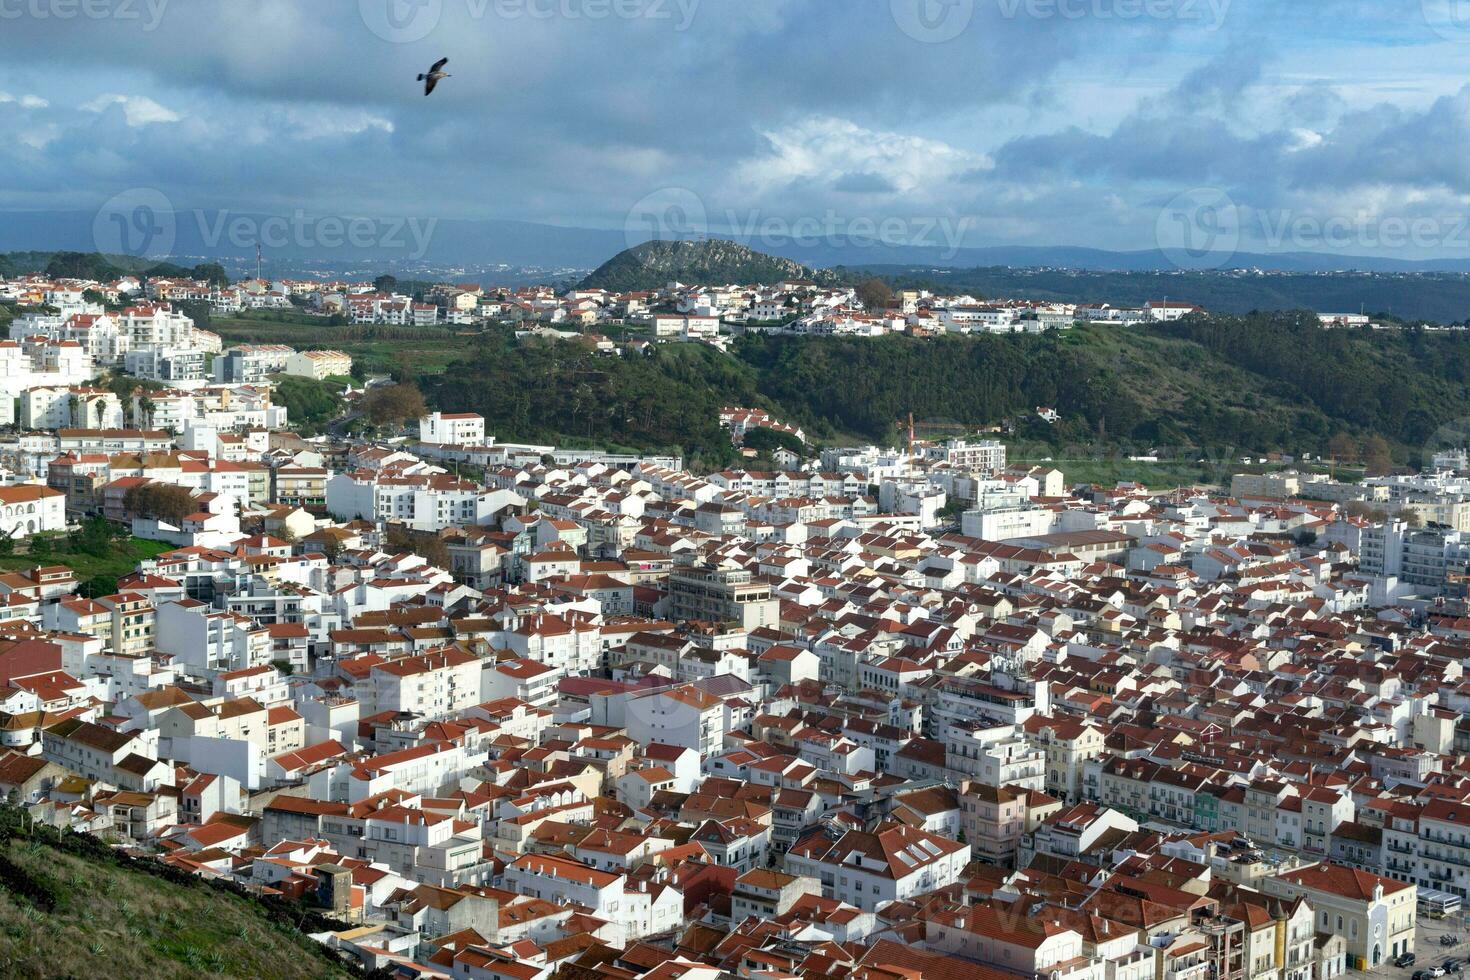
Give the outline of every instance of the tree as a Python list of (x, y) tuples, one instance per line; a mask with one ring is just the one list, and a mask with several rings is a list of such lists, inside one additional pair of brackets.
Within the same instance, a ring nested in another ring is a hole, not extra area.
[(100, 253), (82, 253), (70, 251), (60, 251), (55, 253), (46, 266), (45, 273), (50, 278), (67, 278), (100, 281), (110, 281), (116, 279), (122, 274), (122, 270), (113, 265)]
[(381, 386), (371, 389), (361, 399), (361, 410), (374, 425), (401, 423), (410, 419), (416, 419), (429, 413), (422, 394), (416, 386), (406, 383)]
[(83, 521), (78, 530), (72, 534), (72, 547), (76, 551), (100, 558), (106, 558), (116, 550), (115, 529), (111, 522), (101, 516), (94, 516)]
[(1350, 500), (1343, 508), (1345, 514), (1351, 517), (1358, 517), (1373, 523), (1381, 523), (1388, 519), (1387, 511), (1381, 508), (1375, 507), (1365, 501), (1359, 500)]
[(970, 508), (967, 502), (958, 498), (947, 499), (945, 506), (938, 511), (938, 516), (947, 522), (954, 522), (964, 514)]
[(212, 309), (208, 301), (198, 300), (179, 301), (176, 305), (181, 313), (193, 320), (196, 326), (207, 330), (211, 324)]
[(130, 488), (126, 493), (123, 501), (125, 510), (132, 514), (165, 522), (175, 526), (180, 526), (185, 518), (196, 511), (196, 504), (189, 489), (183, 486), (157, 483), (146, 483)]
[(83, 597), (94, 599), (104, 596), (117, 594), (118, 588), (118, 578), (103, 574), (98, 574), (88, 579), (82, 583), (79, 590)]
[(228, 276), (223, 267), (217, 263), (203, 263), (196, 266), (191, 273), (193, 278), (206, 281), (215, 286), (228, 286), (230, 281)]
[(390, 294), (394, 292), (398, 285), (398, 281), (395, 276), (388, 274), (382, 274), (374, 279), (374, 287), (377, 292)]
[(1329, 458), (1336, 462), (1355, 460), (1359, 457), (1359, 450), (1356, 440), (1346, 432), (1338, 432), (1332, 436), (1328, 443), (1327, 452)]
[(1390, 446), (1384, 438), (1378, 435), (1372, 435), (1364, 441), (1362, 449), (1363, 462), (1368, 475), (1382, 475), (1391, 472), (1393, 468), (1393, 460)]
[(288, 419), (296, 425), (318, 425), (334, 418), (342, 412), (342, 399), (335, 387), (326, 383), (303, 377), (285, 376), (279, 379), (272, 399), (287, 409)]
[(799, 456), (806, 455), (806, 446), (794, 434), (763, 427), (751, 428), (745, 433), (742, 443), (744, 447), (768, 454), (779, 448), (785, 448)]
[(418, 555), (434, 566), (447, 569), (451, 563), (447, 545), (442, 538), (431, 532), (413, 530), (401, 524), (388, 524), (386, 535), (386, 548), (391, 552), (410, 552)]
[(855, 290), (858, 299), (867, 310), (873, 311), (886, 309), (893, 304), (894, 295), (890, 287), (883, 280), (876, 278), (871, 278), (859, 284)]

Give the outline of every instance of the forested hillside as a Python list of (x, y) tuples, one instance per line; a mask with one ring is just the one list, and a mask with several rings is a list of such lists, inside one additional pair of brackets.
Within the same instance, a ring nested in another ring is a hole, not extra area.
[(1057, 443), (1094, 442), (1106, 445), (1230, 446), (1245, 451), (1323, 452), (1334, 434), (1383, 435), (1400, 461), (1412, 463), (1438, 425), (1470, 414), (1470, 337), (1458, 332), (1322, 330), (1311, 313), (1202, 318), (1151, 327), (1086, 327), (1034, 336), (849, 339), (784, 337), (743, 337), (728, 355), (699, 344), (662, 344), (649, 355), (605, 356), (576, 341), (513, 340), (507, 332), (493, 335), (439, 379), (427, 379), (430, 399), (438, 408), (481, 412), (492, 430), (507, 439), (572, 439), (642, 448), (681, 448), (713, 465), (731, 458), (728, 440), (716, 423), (718, 408), (733, 403), (765, 407), (824, 441), (892, 438), (901, 418), (979, 426), (1033, 417), (1036, 406), (1056, 407), (1063, 420), (1054, 427), (1031, 422), (1025, 435)]

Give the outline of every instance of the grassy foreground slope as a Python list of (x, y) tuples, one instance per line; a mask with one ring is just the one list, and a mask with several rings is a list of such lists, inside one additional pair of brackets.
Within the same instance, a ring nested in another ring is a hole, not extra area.
[(94, 858), (68, 853), (42, 840), (17, 838), (0, 845), (0, 976), (47, 978), (76, 977), (196, 978), (205, 977), (344, 978), (355, 975), (336, 965), (322, 947), (286, 923), (272, 919), (259, 902), (187, 877), (175, 882), (110, 860), (104, 849)]

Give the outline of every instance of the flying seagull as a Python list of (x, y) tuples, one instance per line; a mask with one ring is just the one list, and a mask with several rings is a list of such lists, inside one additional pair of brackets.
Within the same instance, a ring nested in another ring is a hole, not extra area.
[(441, 78), (450, 77), (449, 73), (441, 71), (449, 59), (445, 56), (433, 64), (427, 74), (419, 74), (416, 79), (424, 82), (425, 96), (430, 95)]

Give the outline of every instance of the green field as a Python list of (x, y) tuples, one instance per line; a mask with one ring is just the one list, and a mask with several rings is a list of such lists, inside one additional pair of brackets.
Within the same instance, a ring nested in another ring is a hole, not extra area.
[(50, 553), (0, 555), (0, 571), (27, 571), (41, 565), (59, 565), (71, 568), (79, 582), (114, 582), (114, 588), (100, 593), (105, 594), (115, 590), (116, 580), (134, 572), (139, 561), (159, 555), (176, 547), (168, 543), (137, 538), (130, 538), (118, 544), (111, 555), (101, 556), (74, 549), (65, 537), (48, 539), (52, 543)]
[(211, 329), (220, 335), (225, 345), (273, 343), (287, 344), (300, 349), (336, 349), (348, 354), (370, 374), (395, 372), (427, 375), (442, 374), (450, 364), (465, 357), (480, 338), (480, 332), (469, 328), (356, 326), (328, 326), (323, 319), (296, 315), (292, 320), (284, 322), (251, 318), (212, 318)]

